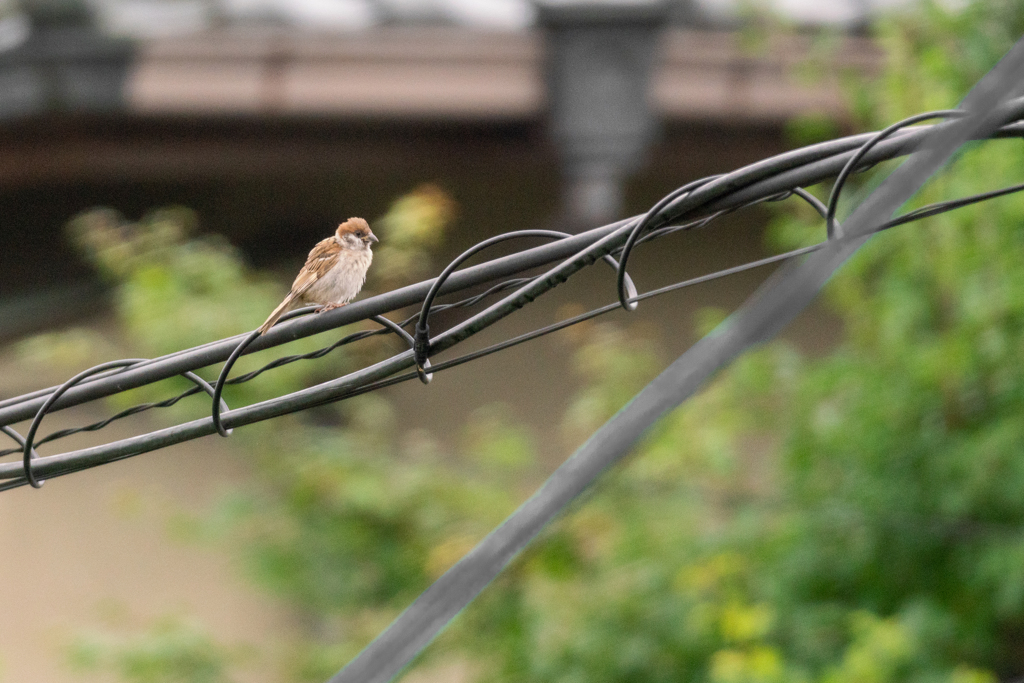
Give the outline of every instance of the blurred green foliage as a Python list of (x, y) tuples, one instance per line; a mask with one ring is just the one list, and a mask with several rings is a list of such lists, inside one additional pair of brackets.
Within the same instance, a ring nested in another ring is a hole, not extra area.
[(178, 619), (163, 619), (144, 634), (124, 638), (108, 634), (79, 637), (70, 648), (69, 659), (73, 668), (84, 673), (106, 670), (113, 671), (126, 683), (231, 683), (227, 670), (233, 661), (240, 658), (240, 654), (220, 645), (202, 628), (196, 624)]
[[(808, 359), (778, 343), (744, 357), (695, 400), (664, 420), (639, 448), (633, 462), (606, 477), (594, 495), (552, 530), (569, 558), (554, 574), (525, 559), (517, 581), (501, 588), (515, 593), (521, 631), (501, 658), (490, 658), (489, 680), (582, 681), (990, 681), (1024, 672), (1024, 500), (1017, 494), (1024, 486), (1024, 268), (1023, 199), (1014, 196), (894, 230), (875, 239), (830, 282), (826, 296), (848, 330), (844, 344), (824, 358)], [(887, 58), (881, 77), (857, 93), (861, 123), (868, 130), (926, 109), (952, 107), (1024, 31), (1024, 7), (1015, 2), (973, 3), (954, 9), (930, 3), (878, 25)], [(972, 145), (908, 207), (1019, 183), (1024, 152), (1019, 139)], [(790, 248), (821, 239), (821, 222), (801, 211), (779, 215), (770, 234), (779, 246)], [(584, 414), (602, 417), (633, 390), (605, 375), (584, 390)], [(633, 339), (614, 350), (615, 368), (637, 361), (639, 345)], [(482, 606), (470, 609), (480, 627), (490, 617)], [(579, 353), (585, 359), (602, 340), (596, 335)]]
[[(1024, 672), (1024, 325), (1024, 200), (1012, 196), (899, 228), (874, 238), (829, 284), (826, 295), (848, 332), (840, 348), (822, 358), (806, 358), (780, 342), (744, 356), (696, 398), (654, 427), (629, 463), (612, 471), (487, 589), (426, 653), (472, 660), (479, 681), (775, 683), (987, 683)], [(240, 431), (233, 439), (253, 454), (260, 486), (238, 492), (201, 526), (221, 529), (261, 583), (303, 613), (308, 630), (282, 660), (281, 680), (324, 681), (524, 498), (523, 484), (539, 475), (529, 434), (504, 420), (501, 408), (485, 407), (468, 419), (460, 452), (447, 454), (428, 433), (400, 434), (393, 410), (373, 395)], [(190, 215), (174, 210), (130, 224), (107, 212), (85, 214), (72, 226), (83, 248), (117, 284), (117, 309), (140, 349), (158, 354), (255, 327), (283, 289), (255, 278), (225, 244), (186, 237)], [(854, 94), (861, 125), (872, 129), (925, 109), (951, 107), (1024, 31), (1024, 5), (1004, 0), (945, 8), (930, 2), (878, 25), (887, 60), (880, 77)], [(583, 387), (563, 419), (566, 437), (577, 442), (622, 405), (663, 364), (654, 343), (609, 325), (590, 323), (570, 334)], [(188, 632), (158, 632), (135, 641), (88, 647), (80, 657), (119, 672), (125, 681), (224, 681), (227, 652)], [(378, 286), (395, 287), (425, 263), (454, 207), (436, 188), (425, 188), (399, 201), (377, 229), (396, 268), (377, 268)], [(914, 205), (1018, 183), (1024, 157), (1019, 139), (974, 145), (914, 200)], [(294, 365), (232, 390), (231, 405), (309, 385), (324, 369), (321, 363)], [(821, 223), (797, 210), (778, 216), (771, 233), (786, 248), (821, 238)], [(339, 370), (385, 352), (372, 343), (331, 360)], [(702, 327), (721, 317), (709, 310)]]

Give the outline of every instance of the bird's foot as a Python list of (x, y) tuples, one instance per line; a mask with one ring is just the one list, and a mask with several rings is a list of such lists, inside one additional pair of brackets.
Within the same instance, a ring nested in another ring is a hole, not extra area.
[(328, 303), (323, 305), (317, 309), (316, 313), (321, 313), (339, 308), (346, 305), (345, 303)]

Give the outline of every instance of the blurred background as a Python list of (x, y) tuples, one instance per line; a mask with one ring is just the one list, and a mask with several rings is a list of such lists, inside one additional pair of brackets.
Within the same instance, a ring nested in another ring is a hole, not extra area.
[[(0, 264), (0, 398), (52, 385), (104, 359), (160, 355), (255, 328), (280, 299), (312, 246), (349, 215), (367, 218), (382, 241), (365, 290), (368, 295), (430, 277), (473, 242), (517, 228), (580, 230), (643, 211), (674, 187), (811, 142), (880, 126), (925, 109), (952, 107), (1024, 30), (1024, 12), (1013, 2), (630, 0), (0, 0), (0, 211), (5, 248)], [(1019, 500), (1024, 301), (1015, 227), (1024, 211), (1012, 198), (877, 237), (778, 342), (750, 356), (669, 419), (475, 603), (406, 675), (416, 681), (997, 681), (1024, 675), (1024, 507)], [(0, 615), (0, 681), (127, 681), (131, 683), (325, 680), (524, 498), (610, 414), (753, 290), (765, 273), (752, 272), (681, 292), (438, 375), (429, 387), (406, 385), (241, 430), (230, 441), (208, 438), (0, 496), (0, 572), (8, 587)], [(638, 252), (630, 264), (639, 288), (650, 289), (821, 238), (824, 230), (796, 206), (749, 209)], [(225, 394), (233, 407), (295, 390), (395, 352), (393, 341), (374, 339), (357, 348), (277, 370)], [(614, 300), (612, 272), (593, 268), (473, 342), (482, 346)], [(1019, 140), (971, 149), (923, 202), (1019, 183)], [(112, 440), (206, 413), (197, 398), (43, 447), (46, 454)], [(182, 386), (171, 382), (48, 416), (43, 432), (92, 422), (128, 406), (173, 395)], [(287, 352), (311, 351), (341, 334), (298, 341)], [(240, 364), (239, 373), (276, 357), (264, 352)]]

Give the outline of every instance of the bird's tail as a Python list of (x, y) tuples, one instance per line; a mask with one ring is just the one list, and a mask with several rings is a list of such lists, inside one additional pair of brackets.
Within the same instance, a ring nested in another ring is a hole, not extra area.
[(260, 335), (265, 334), (280, 318), (280, 317), (293, 308), (294, 295), (290, 293), (272, 312), (266, 321), (260, 326), (259, 331)]

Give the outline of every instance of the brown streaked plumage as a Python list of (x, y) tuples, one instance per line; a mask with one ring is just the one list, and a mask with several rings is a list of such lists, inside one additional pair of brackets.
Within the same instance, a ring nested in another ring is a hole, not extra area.
[(353, 217), (339, 225), (334, 235), (318, 243), (310, 252), (306, 262), (293, 283), (290, 292), (259, 329), (260, 334), (265, 334), (278, 320), (286, 312), (305, 305), (321, 304), (320, 312), (343, 306), (357, 295), (365, 279), (366, 273), (372, 261), (371, 243), (378, 241), (365, 219)]

